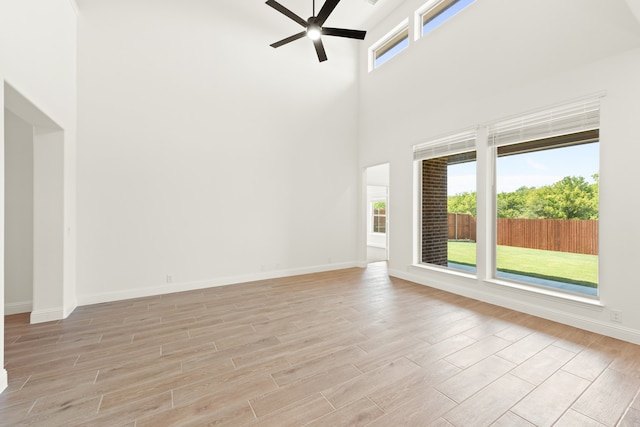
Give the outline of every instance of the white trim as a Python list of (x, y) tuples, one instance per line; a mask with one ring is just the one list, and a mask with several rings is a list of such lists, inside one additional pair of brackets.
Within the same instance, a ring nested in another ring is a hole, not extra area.
[(8, 387), (8, 377), (6, 369), (2, 368), (0, 368), (0, 393)]
[[(423, 34), (423, 28), (426, 23), (424, 23), (424, 15), (428, 14), (435, 8), (441, 4), (445, 0), (429, 0), (414, 13), (414, 42), (425, 36), (427, 34)], [(471, 6), (475, 4), (475, 0), (473, 0), (468, 5), (452, 15), (435, 28), (434, 30), (447, 21), (451, 19)], [(428, 20), (427, 23), (430, 22), (439, 15), (455, 5), (456, 2), (454, 2), (444, 9), (437, 15)]]
[(443, 2), (445, 0), (429, 0), (414, 12), (414, 41), (418, 40), (422, 37), (423, 17), (424, 15)]
[(409, 30), (409, 21), (407, 17), (404, 20), (390, 31), (369, 47), (368, 52), (368, 71), (371, 72), (375, 69), (375, 52), (380, 48), (387, 43), (397, 35), (405, 30)]
[(72, 304), (64, 307), (63, 312), (63, 319), (66, 319), (77, 307), (77, 302), (75, 299)]
[[(370, 247), (382, 249), (386, 249), (386, 247), (384, 244), (372, 243), (368, 243), (367, 246)], [(374, 234), (384, 235), (384, 233), (371, 233)]]
[(32, 308), (32, 301), (21, 301), (19, 302), (9, 303), (5, 303), (4, 308), (4, 315), (10, 315), (24, 313), (31, 312)]
[[(513, 297), (506, 296), (488, 292), (484, 292), (478, 287), (462, 286), (435, 276), (425, 277), (410, 271), (414, 267), (410, 266), (407, 272), (395, 269), (388, 269), (389, 276), (398, 278), (422, 285), (453, 293), (470, 298), (546, 319), (636, 344), (640, 344), (640, 331), (617, 324), (611, 323), (548, 307), (543, 304), (534, 304), (518, 298), (524, 291), (508, 287), (503, 289), (513, 291)], [(574, 305), (578, 305), (590, 311), (600, 312), (604, 310), (603, 305), (588, 304), (571, 301), (566, 301)], [(560, 301), (554, 297), (549, 296), (545, 298)]]
[(597, 296), (583, 296), (567, 292), (557, 291), (553, 289), (549, 289), (536, 286), (531, 286), (513, 281), (501, 280), (497, 278), (492, 278), (485, 281), (485, 283), (499, 287), (505, 287), (525, 293), (532, 293), (540, 295), (544, 297), (549, 297), (555, 299), (559, 299), (564, 302), (573, 303), (579, 306), (592, 306), (598, 308), (604, 308), (604, 306), (598, 298)]
[(81, 306), (152, 296), (224, 286), (250, 282), (264, 280), (314, 273), (357, 267), (361, 268), (366, 267), (366, 263), (363, 265), (354, 261), (350, 262), (330, 264), (282, 270), (237, 276), (233, 276), (200, 281), (165, 284), (153, 287), (132, 290), (93, 294), (79, 296), (78, 303)]
[(76, 0), (69, 0), (70, 5), (73, 10), (74, 11), (76, 15), (79, 15), (80, 11)]
[(31, 312), (30, 321), (31, 324), (43, 323), (53, 321), (61, 320), (65, 318), (65, 308), (53, 308), (55, 309), (36, 310)]

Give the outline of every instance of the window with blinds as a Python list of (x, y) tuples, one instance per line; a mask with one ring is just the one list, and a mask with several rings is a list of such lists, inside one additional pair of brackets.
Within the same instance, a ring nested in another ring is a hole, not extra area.
[(453, 155), (471, 151), (475, 151), (476, 141), (476, 130), (469, 130), (445, 136), (432, 140), (418, 144), (413, 146), (413, 154), (414, 160), (422, 160), (434, 157), (438, 157), (444, 155)]
[(598, 291), (599, 148), (600, 138), (600, 97), (595, 97), (492, 123), (488, 127), (488, 143), (495, 151), (495, 182), (496, 224), (495, 263), (494, 276), (499, 279), (597, 298)]
[(476, 272), (476, 251), (475, 247), (476, 231), (476, 130), (470, 130), (446, 136), (415, 145), (413, 149), (414, 160), (418, 163), (421, 177), (420, 182), (421, 223), (420, 232), (420, 261), (423, 263), (472, 273)]
[(499, 147), (532, 141), (543, 141), (561, 137), (568, 141), (572, 139), (567, 136), (578, 135), (574, 139), (582, 139), (596, 138), (600, 125), (600, 98), (593, 98), (561, 106), (498, 122), (489, 126), (489, 143), (494, 146)]

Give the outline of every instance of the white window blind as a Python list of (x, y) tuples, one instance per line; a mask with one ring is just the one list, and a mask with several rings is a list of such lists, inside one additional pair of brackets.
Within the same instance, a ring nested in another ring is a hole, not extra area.
[(413, 150), (413, 154), (414, 160), (422, 160), (473, 151), (475, 151), (476, 143), (476, 130), (472, 130), (454, 134), (426, 142), (414, 145)]
[(554, 137), (597, 129), (600, 127), (600, 97), (585, 100), (526, 115), (521, 117), (498, 122), (488, 126), (489, 144), (498, 147), (518, 143)]

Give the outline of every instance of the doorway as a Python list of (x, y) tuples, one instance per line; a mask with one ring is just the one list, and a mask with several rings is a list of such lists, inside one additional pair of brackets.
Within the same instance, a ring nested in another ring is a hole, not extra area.
[(367, 263), (387, 261), (389, 258), (389, 163), (378, 165), (366, 168), (366, 227)]
[(4, 299), (4, 314), (30, 312), (30, 322), (35, 323), (63, 319), (75, 308), (74, 300), (67, 298), (69, 303), (65, 304), (65, 193), (64, 189), (65, 179), (64, 161), (65, 131), (17, 90), (5, 82), (3, 86), (4, 133), (0, 135), (2, 143), (0, 148), (6, 156), (2, 165), (5, 179), (3, 210), (5, 215), (3, 243), (4, 247), (2, 287)]
[(33, 288), (33, 180), (33, 126), (9, 110), (4, 108), (4, 165), (5, 169), (4, 202), (4, 287), (5, 315), (32, 312)]

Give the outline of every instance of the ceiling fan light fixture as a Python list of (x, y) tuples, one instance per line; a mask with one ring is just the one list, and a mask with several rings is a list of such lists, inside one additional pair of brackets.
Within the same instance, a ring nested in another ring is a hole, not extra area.
[(306, 31), (307, 35), (307, 37), (314, 41), (320, 39), (321, 33), (321, 28), (314, 24), (310, 24), (312, 25), (309, 25)]

